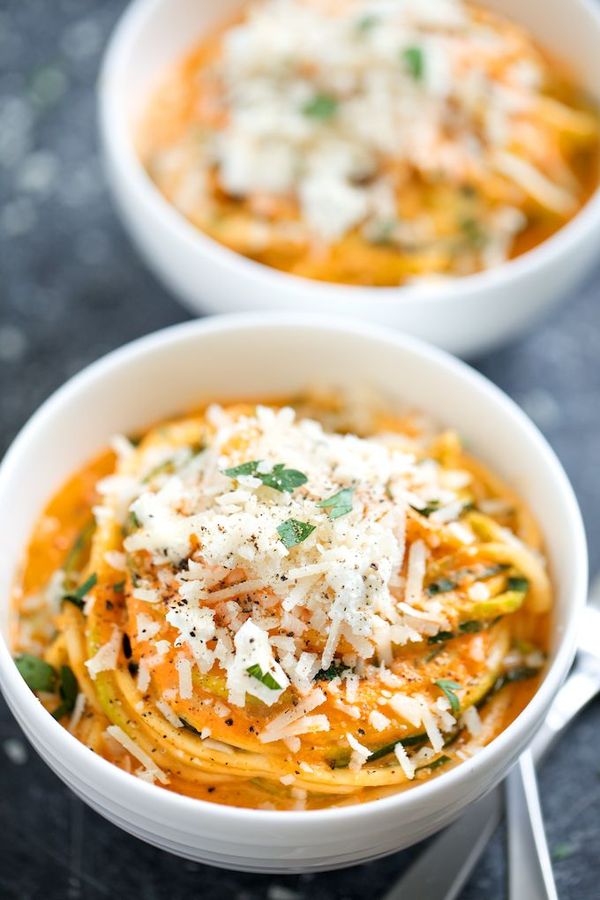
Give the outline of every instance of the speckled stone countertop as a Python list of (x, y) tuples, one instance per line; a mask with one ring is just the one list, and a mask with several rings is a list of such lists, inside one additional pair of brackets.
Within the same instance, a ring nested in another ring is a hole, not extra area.
[[(109, 202), (98, 155), (95, 125), (94, 83), (104, 42), (124, 3), (118, 0), (5, 0), (0, 5), (0, 453), (40, 402), (64, 380), (107, 351), (135, 337), (187, 318), (187, 314), (146, 271), (128, 242)], [(182, 900), (202, 896), (204, 900), (363, 900), (380, 896), (419, 848), (351, 870), (318, 875), (274, 877), (230, 873), (183, 861), (145, 845), (108, 824), (76, 799), (34, 754), (0, 700), (0, 897), (12, 900), (99, 900), (106, 897)], [(516, 399), (545, 433), (567, 469), (580, 500), (590, 540), (592, 574), (600, 569), (600, 271), (530, 335), (476, 362), (477, 367)], [(541, 789), (560, 896), (577, 900), (592, 900), (600, 895), (600, 756), (594, 736), (600, 734), (600, 706), (597, 702), (573, 726), (570, 740), (557, 748), (541, 772)], [(495, 900), (504, 896), (504, 837), (497, 833), (461, 900)]]

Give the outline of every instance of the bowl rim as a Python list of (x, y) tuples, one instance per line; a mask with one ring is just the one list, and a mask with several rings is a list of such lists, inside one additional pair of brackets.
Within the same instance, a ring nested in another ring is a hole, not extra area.
[[(533, 277), (554, 261), (567, 259), (572, 250), (592, 232), (600, 227), (600, 183), (579, 211), (547, 239), (519, 256), (484, 271), (458, 277), (448, 276), (435, 281), (394, 286), (368, 286), (326, 282), (282, 271), (251, 259), (225, 246), (195, 226), (164, 198), (144, 168), (135, 150), (131, 127), (127, 127), (119, 110), (123, 100), (121, 69), (126, 65), (131, 46), (139, 31), (168, 0), (133, 0), (118, 19), (104, 53), (97, 86), (98, 102), (98, 123), (105, 154), (147, 215), (160, 221), (170, 236), (191, 251), (213, 259), (223, 267), (265, 288), (301, 291), (313, 299), (327, 298), (328, 302), (348, 303), (348, 299), (386, 306), (392, 301), (396, 308), (410, 307), (415, 303), (440, 304), (448, 308), (450, 303), (462, 304), (466, 299), (492, 289), (507, 289), (522, 278)], [(600, 8), (590, 0), (576, 0), (584, 13), (595, 25), (600, 40)]]
[(565, 676), (573, 659), (580, 611), (585, 603), (587, 587), (587, 548), (581, 514), (569, 480), (550, 445), (518, 405), (486, 377), (455, 357), (418, 339), (383, 328), (335, 316), (306, 313), (276, 313), (268, 312), (215, 316), (174, 325), (125, 344), (87, 366), (50, 395), (18, 433), (0, 465), (0, 503), (20, 464), (21, 454), (36, 442), (38, 433), (50, 424), (56, 413), (113, 370), (140, 364), (157, 349), (171, 348), (173, 353), (180, 341), (209, 339), (216, 334), (302, 327), (336, 335), (342, 334), (385, 344), (399, 353), (419, 357), (443, 376), (445, 371), (461, 378), (466, 393), (483, 394), (494, 408), (502, 410), (544, 462), (551, 477), (548, 484), (561, 504), (571, 547), (569, 579), (571, 603), (554, 657), (530, 703), (509, 726), (475, 756), (438, 777), (387, 797), (342, 807), (317, 810), (263, 810), (233, 807), (178, 794), (134, 777), (94, 753), (49, 715), (23, 680), (15, 666), (7, 639), (0, 634), (0, 685), (11, 708), (20, 710), (17, 718), (35, 726), (37, 739), (77, 772), (86, 772), (90, 782), (106, 796), (116, 795), (139, 810), (156, 811), (163, 807), (184, 823), (191, 817), (206, 815), (223, 824), (249, 824), (259, 815), (261, 824), (295, 829), (347, 821), (348, 816), (365, 821), (394, 812), (409, 812), (446, 791), (468, 787), (478, 773), (511, 756), (512, 738), (524, 733), (547, 708)]

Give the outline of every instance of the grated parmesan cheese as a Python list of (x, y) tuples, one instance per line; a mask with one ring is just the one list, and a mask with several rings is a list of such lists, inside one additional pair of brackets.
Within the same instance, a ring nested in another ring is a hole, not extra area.
[(372, 710), (369, 715), (368, 719), (369, 723), (376, 731), (381, 732), (388, 728), (391, 723), (389, 718), (377, 710)]
[(146, 772), (154, 779), (163, 784), (167, 784), (169, 780), (167, 774), (160, 769), (146, 752), (118, 726), (111, 725), (106, 728), (106, 733), (142, 764)]
[(86, 697), (84, 693), (80, 692), (77, 695), (71, 716), (68, 726), (69, 731), (74, 732), (81, 720), (86, 704)]
[(156, 706), (170, 724), (174, 727), (178, 729), (183, 727), (183, 723), (166, 702), (160, 700), (156, 702)]
[(478, 737), (482, 730), (482, 723), (477, 708), (474, 706), (470, 706), (462, 713), (462, 721), (470, 733), (474, 737)]
[(259, 735), (259, 740), (265, 743), (271, 742), (279, 739), (281, 733), (290, 725), (300, 719), (308, 713), (312, 711), (326, 701), (326, 697), (324, 693), (320, 688), (316, 688), (311, 693), (292, 708), (285, 711), (270, 721)]
[(105, 671), (114, 670), (116, 666), (122, 639), (121, 633), (117, 626), (113, 626), (112, 636), (106, 644), (99, 648), (95, 655), (84, 663), (93, 681), (99, 673)]
[(356, 771), (362, 768), (367, 760), (372, 754), (370, 750), (359, 742), (351, 733), (346, 733), (346, 738), (352, 750), (349, 766), (349, 770)]
[(404, 773), (408, 779), (412, 780), (415, 775), (415, 768), (401, 742), (399, 740), (394, 747), (394, 753)]
[(178, 675), (178, 688), (180, 699), (191, 699), (193, 695), (192, 670), (192, 666), (190, 660), (183, 656), (179, 655), (176, 662), (176, 667)]

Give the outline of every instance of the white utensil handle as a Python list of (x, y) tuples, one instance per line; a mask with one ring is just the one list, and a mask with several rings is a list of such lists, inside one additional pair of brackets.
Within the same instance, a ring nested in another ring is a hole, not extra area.
[(505, 783), (508, 831), (508, 864), (509, 900), (558, 900), (550, 856), (547, 843), (532, 754), (527, 750), (520, 758), (507, 777)]
[[(427, 848), (410, 867), (406, 874), (385, 895), (383, 900), (413, 900), (417, 898), (443, 898), (453, 900), (459, 893), (501, 819), (503, 806), (502, 790), (495, 789), (470, 806), (468, 811), (455, 823), (443, 831), (434, 841), (437, 864), (433, 864)], [(446, 864), (451, 860), (452, 866)]]

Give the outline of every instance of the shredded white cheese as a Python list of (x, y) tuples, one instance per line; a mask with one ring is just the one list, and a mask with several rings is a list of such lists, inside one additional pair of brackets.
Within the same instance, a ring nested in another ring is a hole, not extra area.
[(408, 779), (412, 780), (415, 775), (415, 768), (401, 742), (397, 742), (394, 748), (394, 753), (404, 773)]
[(190, 660), (185, 657), (180, 655), (177, 659), (176, 663), (176, 667), (178, 675), (178, 685), (179, 695), (181, 699), (191, 699), (193, 695), (192, 670), (192, 666)]
[(118, 726), (111, 725), (106, 728), (106, 733), (142, 764), (147, 773), (154, 779), (163, 784), (167, 784), (169, 780), (167, 774), (160, 769), (146, 752)]
[(122, 636), (120, 631), (117, 626), (113, 626), (112, 636), (108, 642), (99, 648), (95, 655), (84, 662), (93, 681), (99, 673), (105, 671), (114, 670), (116, 667), (119, 651), (121, 647)]
[(377, 710), (372, 710), (369, 715), (368, 722), (376, 731), (381, 732), (388, 728), (391, 723), (389, 718)]

